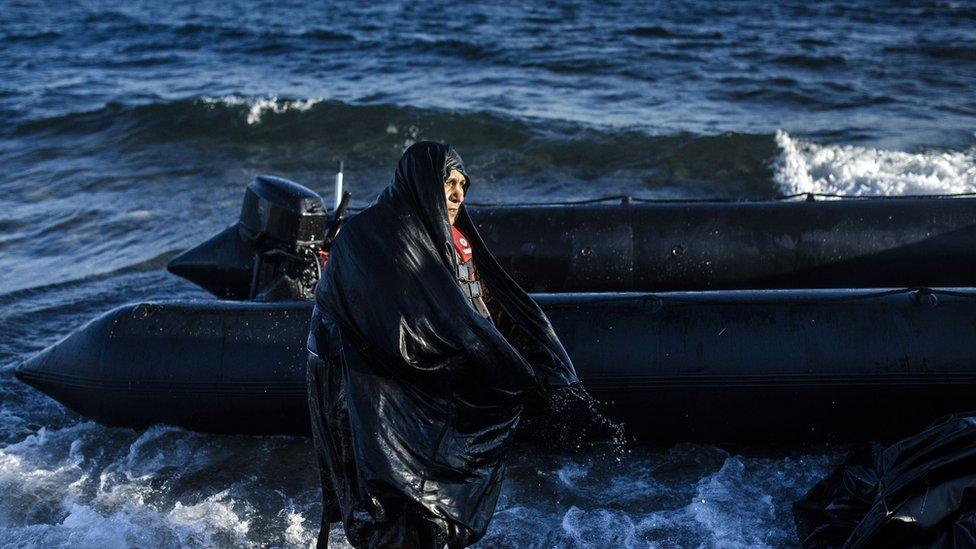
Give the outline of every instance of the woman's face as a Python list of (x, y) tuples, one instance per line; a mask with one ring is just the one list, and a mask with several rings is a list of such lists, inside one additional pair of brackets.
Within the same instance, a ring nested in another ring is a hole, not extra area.
[(449, 222), (452, 226), (456, 219), (459, 209), (464, 199), (464, 190), (465, 176), (458, 170), (452, 170), (448, 177), (444, 183), (444, 189), (449, 218)]

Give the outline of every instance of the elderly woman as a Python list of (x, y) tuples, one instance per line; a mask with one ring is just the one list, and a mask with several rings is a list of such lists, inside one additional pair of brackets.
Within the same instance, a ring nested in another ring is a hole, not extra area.
[(502, 269), (481, 240), (462, 203), (470, 181), (459, 155), (447, 145), (421, 141), (404, 152), (391, 183), (371, 205), (347, 222), (332, 248), (329, 260), (318, 285), (309, 343), (308, 390), (314, 440), (322, 480), (324, 512), (319, 544), (327, 542), (328, 524), (342, 520), (349, 543), (356, 547), (464, 547), (484, 536), (496, 504), (513, 435), (527, 401), (577, 381), (574, 369), (543, 311)]

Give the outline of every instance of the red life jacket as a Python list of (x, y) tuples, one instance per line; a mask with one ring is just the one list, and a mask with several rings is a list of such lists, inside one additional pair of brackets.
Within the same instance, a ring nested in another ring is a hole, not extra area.
[(483, 298), (483, 288), (477, 278), (473, 258), (473, 252), (470, 242), (462, 232), (452, 225), (452, 234), (455, 251), (455, 273), (458, 281), (465, 293), (471, 301), (473, 307), (483, 316), (490, 319), (490, 315)]
[(452, 225), (451, 227), (454, 244), (462, 262), (466, 262), (472, 258), (472, 249), (470, 243), (465, 235), (456, 227)]

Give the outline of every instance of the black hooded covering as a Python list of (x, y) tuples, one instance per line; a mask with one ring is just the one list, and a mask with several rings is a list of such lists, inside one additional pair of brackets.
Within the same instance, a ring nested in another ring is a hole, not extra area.
[(807, 547), (930, 547), (951, 548), (976, 547), (976, 414), (944, 416), (922, 432), (886, 447), (877, 444), (860, 446), (828, 477), (813, 487), (805, 497), (794, 505), (794, 517), (800, 541)]
[(326, 361), (326, 373), (310, 371), (310, 401), (324, 487), (336, 496), (326, 496), (327, 521), (343, 519), (350, 542), (357, 546), (376, 544), (376, 525), (393, 522), (404, 509), (436, 524), (438, 537), (454, 546), (470, 545), (483, 536), (495, 507), (512, 438), (527, 400), (577, 382), (572, 364), (541, 308), (499, 267), (461, 205), (455, 224), (470, 239), (479, 278), (486, 291), (492, 320), (479, 315), (455, 279), (451, 236), (443, 185), (447, 168), (464, 170), (459, 156), (447, 145), (421, 141), (403, 154), (391, 183), (371, 205), (346, 223), (336, 240), (318, 286), (310, 347)]

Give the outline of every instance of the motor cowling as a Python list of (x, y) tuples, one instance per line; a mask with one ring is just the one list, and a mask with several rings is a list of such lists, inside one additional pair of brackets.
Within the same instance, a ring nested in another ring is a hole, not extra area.
[(312, 298), (320, 271), (320, 257), (328, 222), (327, 210), (321, 197), (313, 191), (292, 181), (272, 176), (258, 176), (247, 187), (238, 222), (202, 244), (175, 257), (167, 266), (169, 271), (193, 282), (223, 299), (275, 301)]

